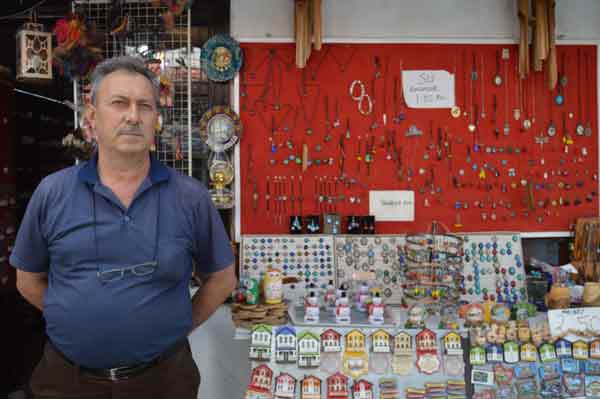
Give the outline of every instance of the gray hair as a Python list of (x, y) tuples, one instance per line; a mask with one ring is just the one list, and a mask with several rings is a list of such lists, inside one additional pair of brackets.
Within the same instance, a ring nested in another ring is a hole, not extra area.
[(141, 75), (147, 79), (151, 83), (156, 106), (159, 107), (160, 85), (159, 79), (152, 71), (148, 69), (144, 62), (141, 58), (130, 56), (119, 56), (112, 58), (106, 59), (96, 66), (91, 76), (91, 93), (90, 91), (92, 105), (96, 103), (97, 91), (103, 79), (108, 75), (117, 71), (124, 71)]

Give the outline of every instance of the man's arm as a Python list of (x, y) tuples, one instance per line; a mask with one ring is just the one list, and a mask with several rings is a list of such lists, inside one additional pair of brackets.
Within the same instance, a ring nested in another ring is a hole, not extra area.
[(210, 317), (225, 300), (235, 288), (237, 281), (234, 264), (232, 264), (221, 270), (202, 277), (203, 283), (192, 299), (192, 306), (193, 330), (200, 325)]
[(41, 311), (43, 311), (43, 297), (48, 286), (48, 277), (47, 273), (39, 272), (34, 273), (21, 270), (22, 269), (17, 269), (16, 280), (16, 285), (18, 290), (25, 299)]

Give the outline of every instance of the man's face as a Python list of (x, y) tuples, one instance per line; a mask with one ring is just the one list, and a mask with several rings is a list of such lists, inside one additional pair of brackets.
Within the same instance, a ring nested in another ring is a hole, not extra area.
[(125, 154), (134, 154), (148, 152), (153, 142), (153, 138), (158, 116), (152, 85), (144, 76), (126, 71), (116, 71), (106, 76), (101, 82), (97, 90), (95, 102), (90, 108), (90, 123), (98, 144), (99, 151), (105, 150)]

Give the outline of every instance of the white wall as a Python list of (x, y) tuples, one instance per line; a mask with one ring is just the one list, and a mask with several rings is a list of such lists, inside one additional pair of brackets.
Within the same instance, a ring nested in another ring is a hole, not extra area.
[[(357, 41), (366, 40), (386, 42), (403, 41), (449, 41), (453, 40), (496, 41), (516, 40), (518, 33), (518, 24), (516, 16), (516, 0), (323, 0), (324, 41)], [(291, 41), (293, 33), (293, 0), (231, 0), (231, 34), (240, 41)], [(557, 0), (557, 32), (560, 39), (567, 41), (583, 41), (600, 40), (600, 0)]]

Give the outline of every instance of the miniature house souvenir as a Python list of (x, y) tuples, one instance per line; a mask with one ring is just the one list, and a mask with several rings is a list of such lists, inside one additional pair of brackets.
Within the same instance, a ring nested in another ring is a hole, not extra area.
[(444, 346), (445, 354), (450, 355), (457, 355), (462, 357), (463, 353), (462, 342), (462, 338), (458, 333), (454, 332), (450, 332), (443, 337)]
[(270, 268), (266, 271), (263, 283), (264, 296), (266, 304), (278, 304), (282, 302), (283, 296), (283, 279), (280, 270), (275, 268)]
[(504, 351), (504, 362), (507, 363), (511, 364), (518, 363), (519, 359), (519, 344), (518, 344), (514, 341), (508, 341), (503, 344)]
[[(474, 346), (470, 348), (469, 355), (469, 363), (472, 365), (484, 365), (486, 362), (486, 352), (484, 348), (480, 346)], [(517, 355), (518, 357), (518, 353), (517, 351)]]
[(352, 391), (352, 399), (373, 399), (373, 388), (371, 383), (363, 379), (360, 379), (353, 384)]
[(412, 355), (413, 351), (412, 340), (412, 336), (406, 332), (402, 331), (397, 334), (394, 338), (393, 354), (392, 361), (392, 369), (395, 374), (401, 375), (405, 375), (409, 374), (412, 368)]
[(487, 345), (486, 350), (486, 356), (487, 362), (492, 363), (502, 362), (503, 360), (503, 348), (500, 344), (492, 343)]
[(415, 336), (417, 360), (416, 364), (421, 373), (428, 374), (432, 374), (438, 371), (440, 367), (440, 362), (438, 356), (437, 338), (435, 333), (426, 328)]
[(301, 390), (300, 399), (321, 399), (321, 380), (315, 376), (309, 375), (304, 378), (301, 382)]
[(408, 314), (408, 318), (405, 324), (405, 328), (409, 328), (413, 329), (424, 328), (427, 314), (426, 308), (422, 305), (417, 303), (410, 307)]
[(536, 346), (531, 343), (527, 342), (523, 344), (522, 343), (520, 350), (520, 355), (521, 361), (526, 362), (536, 362), (537, 360), (537, 351)]
[(563, 357), (561, 358), (560, 359), (561, 368), (564, 374), (565, 373), (571, 373), (573, 374), (580, 373), (581, 369), (580, 365), (580, 361), (572, 358), (570, 357)]
[(371, 334), (371, 352), (369, 365), (372, 373), (380, 375), (386, 374), (390, 364), (391, 340), (391, 336), (386, 330), (379, 329)]
[(321, 335), (321, 344), (322, 352), (326, 353), (335, 352), (341, 352), (341, 334), (336, 331), (332, 329), (326, 329)]
[(348, 377), (340, 372), (335, 373), (327, 378), (327, 399), (349, 399), (349, 386)]
[(455, 332), (450, 332), (443, 337), (444, 350), (444, 367), (448, 375), (455, 376), (464, 375), (464, 369), (463, 352), (461, 336)]
[(319, 307), (318, 298), (314, 291), (310, 291), (309, 295), (305, 298), (304, 307), (304, 323), (318, 323), (319, 321), (320, 311)]
[(369, 288), (368, 286), (364, 281), (360, 286), (358, 294), (356, 296), (356, 309), (361, 312), (367, 312), (367, 308), (368, 302), (370, 296), (369, 293)]
[(587, 342), (580, 340), (575, 342), (574, 342), (572, 346), (573, 354), (573, 358), (579, 360), (584, 360), (588, 359), (589, 355), (589, 350)]
[(341, 297), (336, 300), (335, 317), (336, 323), (341, 324), (349, 324), (351, 321), (351, 311), (348, 300), (346, 296), (346, 292), (342, 292)]
[(269, 361), (271, 356), (271, 341), (272, 333), (271, 326), (264, 324), (258, 324), (253, 327), (251, 334), (251, 339), (249, 353), (249, 358), (254, 360), (263, 361)]
[(344, 373), (351, 376), (353, 378), (358, 378), (368, 373), (368, 354), (366, 348), (366, 342), (365, 335), (361, 330), (354, 329), (345, 335), (345, 350), (342, 363)]
[(299, 334), (297, 339), (298, 349), (298, 366), (302, 368), (310, 368), (319, 367), (320, 361), (320, 344), (319, 339), (315, 334), (310, 331), (304, 331)]
[(273, 372), (267, 365), (261, 364), (253, 369), (251, 373), (251, 381), (246, 390), (245, 399), (271, 399), (271, 389)]
[(557, 356), (560, 357), (572, 357), (572, 343), (562, 338), (559, 338), (555, 343), (555, 347)]
[(458, 319), (459, 319), (457, 306), (445, 306), (440, 309), (440, 320), (438, 328), (440, 329), (457, 330), (459, 327)]
[(540, 360), (544, 363), (555, 361), (557, 360), (557, 356), (556, 353), (555, 348), (552, 344), (546, 343), (545, 343), (540, 346), (539, 351)]
[(275, 380), (274, 399), (291, 399), (295, 398), (296, 383), (296, 379), (291, 375), (287, 373), (281, 373)]
[(275, 335), (275, 361), (278, 363), (295, 363), (297, 360), (296, 337), (296, 333), (294, 328), (289, 326), (282, 326), (277, 329)]
[(376, 325), (384, 324), (384, 314), (385, 306), (382, 302), (382, 298), (378, 294), (372, 298), (372, 303), (368, 304), (368, 319), (369, 323)]
[(596, 339), (590, 343), (589, 352), (589, 357), (592, 359), (600, 359), (600, 339)]

